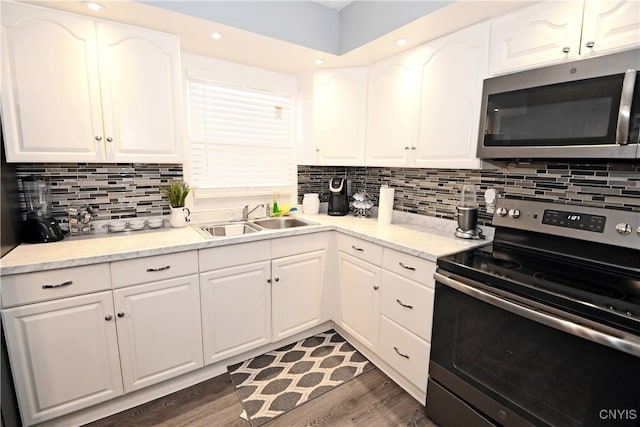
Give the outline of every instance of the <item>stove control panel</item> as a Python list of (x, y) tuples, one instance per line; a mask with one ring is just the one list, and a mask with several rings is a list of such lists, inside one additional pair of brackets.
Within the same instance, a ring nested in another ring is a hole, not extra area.
[(505, 227), (542, 233), (552, 235), (574, 238), (636, 249), (640, 250), (640, 213), (615, 209), (600, 208), (535, 201), (508, 199), (498, 199), (492, 222), (493, 227)]
[(577, 229), (595, 232), (603, 233), (605, 228), (606, 217), (601, 215), (592, 215), (570, 211), (545, 209), (542, 220), (542, 224), (545, 224), (557, 226)]

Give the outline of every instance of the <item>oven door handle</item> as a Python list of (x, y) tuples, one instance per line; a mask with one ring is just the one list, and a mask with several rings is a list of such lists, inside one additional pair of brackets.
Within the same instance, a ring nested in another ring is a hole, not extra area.
[(603, 332), (548, 313), (501, 297), (469, 285), (436, 272), (434, 275), (436, 281), (459, 291), (470, 296), (525, 318), (556, 329), (629, 354), (640, 357), (640, 341), (631, 336), (624, 334), (620, 331), (621, 336), (615, 336), (609, 333)]

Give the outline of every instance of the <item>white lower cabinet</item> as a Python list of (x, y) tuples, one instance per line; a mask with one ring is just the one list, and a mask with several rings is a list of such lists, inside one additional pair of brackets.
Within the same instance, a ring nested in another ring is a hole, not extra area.
[(312, 235), (296, 236), (199, 250), (202, 323), (205, 364), (210, 364), (304, 331), (325, 321), (324, 314), (324, 284), (327, 244), (327, 233), (321, 233)]
[(328, 244), (328, 232), (273, 239), (271, 243), (271, 267), (272, 339), (275, 341), (293, 335), (320, 324), (326, 320), (324, 315), (325, 301), (325, 273)]
[(379, 300), (378, 295), (381, 273), (381, 268), (345, 253), (339, 252), (338, 257), (338, 263), (340, 287), (340, 312), (338, 322), (345, 330), (351, 334), (363, 344), (372, 349), (376, 347), (378, 335)]
[(422, 392), (426, 392), (434, 299), (434, 274), (436, 266), (434, 262), (403, 253), (389, 248), (384, 248), (384, 255), (380, 299), (380, 342), (379, 351), (382, 358)]
[(387, 317), (382, 314), (380, 322), (380, 344), (377, 351), (383, 360), (389, 364), (407, 379), (422, 391), (426, 391), (428, 372), (429, 352), (430, 348), (427, 342), (419, 338)]
[(122, 395), (123, 391), (112, 292), (105, 291), (16, 307), (2, 312), (9, 356), (22, 420), (25, 425), (33, 425)]
[(188, 276), (118, 289), (113, 292), (123, 380), (125, 392), (134, 391), (196, 369), (203, 366), (199, 286), (197, 274)]
[(326, 250), (321, 250), (272, 260), (272, 276), (271, 280), (272, 292), (272, 324), (273, 330), (272, 335), (274, 340), (278, 340), (310, 328), (323, 322), (324, 302), (324, 270), (326, 262)]
[(203, 343), (205, 364), (216, 362), (260, 346), (269, 343), (271, 339), (271, 299), (269, 281), (271, 274), (270, 262), (266, 260), (207, 272), (200, 274)]

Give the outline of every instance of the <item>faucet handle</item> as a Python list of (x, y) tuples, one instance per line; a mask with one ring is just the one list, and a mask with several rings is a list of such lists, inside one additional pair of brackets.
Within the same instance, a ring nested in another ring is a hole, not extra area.
[(271, 204), (266, 202), (265, 207), (266, 216), (269, 217), (271, 216)]

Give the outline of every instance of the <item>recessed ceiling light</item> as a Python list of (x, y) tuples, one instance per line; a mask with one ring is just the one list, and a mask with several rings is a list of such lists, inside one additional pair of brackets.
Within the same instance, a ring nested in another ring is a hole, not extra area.
[(317, 65), (322, 65), (324, 63), (324, 59), (320, 58), (316, 58), (318, 59), (315, 59), (314, 63)]
[(404, 46), (408, 43), (408, 39), (404, 38), (400, 38), (395, 41), (395, 44), (398, 46)]
[(222, 35), (220, 34), (221, 33), (215, 32), (211, 34), (211, 38), (215, 40), (217, 40), (221, 39)]
[(104, 7), (104, 6), (98, 3), (92, 2), (87, 2), (86, 5), (90, 10), (96, 11), (100, 11), (105, 8)]

